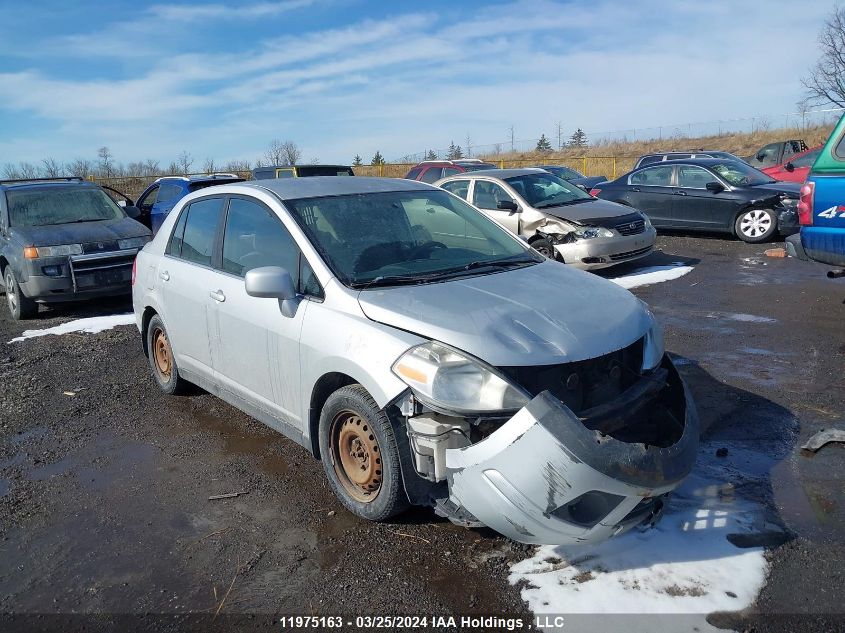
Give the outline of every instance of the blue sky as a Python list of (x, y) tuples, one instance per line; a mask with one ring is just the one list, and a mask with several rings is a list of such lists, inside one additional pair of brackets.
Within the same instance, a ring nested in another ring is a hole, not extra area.
[(0, 0), (0, 163), (84, 157), (95, 159), (98, 146), (107, 145), (121, 163), (152, 158), (166, 165), (185, 149), (200, 163), (206, 158), (256, 160), (272, 139), (293, 140), (303, 149), (303, 161), (350, 162), (357, 152), (368, 162), (377, 149), (390, 159), (472, 138), (474, 144), (504, 142), (512, 124), (518, 139), (552, 135), (559, 120), (567, 134), (578, 127), (590, 132), (791, 112), (802, 95), (800, 79), (818, 56), (817, 33), (833, 6), (830, 1), (640, 0), (636, 2), (596, 0), (451, 1), (382, 2), (359, 0), (300, 0), (170, 3)]

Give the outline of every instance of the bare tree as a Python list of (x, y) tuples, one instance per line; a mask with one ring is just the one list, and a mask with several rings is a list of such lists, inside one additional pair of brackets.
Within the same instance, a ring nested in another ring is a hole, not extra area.
[(18, 166), (19, 178), (29, 179), (38, 178), (40, 175), (38, 166), (27, 162), (19, 162)]
[(144, 163), (144, 175), (147, 176), (160, 175), (160, 169), (158, 161), (151, 159), (147, 159)]
[(302, 153), (298, 146), (295, 142), (289, 140), (281, 141), (275, 138), (270, 144), (263, 157), (268, 161), (270, 165), (294, 165), (302, 158)]
[(98, 151), (100, 174), (105, 177), (111, 177), (113, 174), (113, 156), (108, 147), (104, 146), (98, 149)]
[(562, 126), (561, 122), (557, 122), (556, 127), (557, 140), (557, 144), (558, 150), (562, 149), (563, 147)]
[(74, 160), (66, 166), (66, 170), (70, 175), (79, 177), (86, 179), (94, 173), (94, 166), (92, 161), (83, 158), (79, 158)]
[(190, 173), (190, 169), (194, 161), (191, 155), (186, 151), (184, 150), (178, 155), (176, 163), (178, 171), (186, 176)]
[(818, 104), (831, 103), (839, 107), (845, 107), (845, 7), (835, 7), (832, 13), (825, 22), (818, 40), (821, 51), (821, 57), (808, 76), (801, 80), (806, 91), (807, 98)]
[(514, 129), (511, 125), (508, 129), (510, 141), (511, 149), (512, 153), (513, 152), (515, 148), (514, 141)]
[(228, 172), (245, 172), (250, 170), (251, 168), (249, 161), (237, 160), (230, 160), (225, 166), (225, 170)]
[(210, 158), (206, 158), (203, 164), (203, 173), (210, 174), (215, 173), (216, 170), (215, 167), (214, 159), (209, 157)]
[(54, 158), (50, 157), (42, 160), (42, 169), (44, 176), (54, 178), (63, 176), (65, 171), (63, 164), (56, 161)]
[(472, 157), (472, 141), (471, 137), (469, 133), (468, 132), (465, 138), (466, 152), (466, 156), (468, 157)]
[(10, 163), (6, 163), (3, 168), (3, 177), (10, 180), (17, 179), (21, 177), (20, 173), (18, 169), (14, 164)]

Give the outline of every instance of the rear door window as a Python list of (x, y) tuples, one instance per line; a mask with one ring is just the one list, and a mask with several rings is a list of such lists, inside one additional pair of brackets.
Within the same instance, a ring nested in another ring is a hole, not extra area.
[(646, 156), (641, 159), (638, 166), (644, 166), (652, 164), (662, 162), (662, 156), (657, 155), (657, 156), (651, 155), (653, 156)]
[(417, 178), (422, 170), (420, 167), (413, 167), (406, 176), (405, 179), (417, 180)]
[(194, 202), (186, 209), (187, 214), (179, 257), (185, 260), (210, 267), (213, 252), (216, 233), (222, 206), (222, 198), (211, 198)]
[(629, 177), (629, 184), (633, 185), (656, 186), (660, 186), (667, 187), (671, 186), (673, 166), (656, 166), (636, 172)]
[(156, 203), (161, 203), (170, 201), (180, 197), (184, 188), (179, 184), (171, 183), (165, 183), (160, 186), (156, 200)]
[(469, 180), (456, 180), (442, 184), (442, 188), (466, 200), (468, 196)]
[(429, 183), (433, 183), (441, 178), (442, 168), (438, 167), (428, 167), (420, 179), (424, 182)]

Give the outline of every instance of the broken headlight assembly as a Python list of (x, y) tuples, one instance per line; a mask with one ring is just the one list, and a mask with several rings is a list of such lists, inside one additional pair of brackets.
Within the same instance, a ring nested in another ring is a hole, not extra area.
[(393, 365), (392, 371), (412, 389), (417, 398), (434, 410), (461, 414), (515, 411), (526, 405), (532, 398), (520, 387), (516, 386), (494, 369), (481, 361), (436, 341), (432, 341), (407, 350)]
[(77, 255), (83, 252), (81, 244), (66, 244), (64, 245), (42, 246), (36, 248), (38, 258)]
[(592, 239), (601, 237), (606, 238), (614, 237), (614, 233), (609, 229), (601, 227), (586, 226), (576, 228), (574, 232), (576, 238), (581, 239)]

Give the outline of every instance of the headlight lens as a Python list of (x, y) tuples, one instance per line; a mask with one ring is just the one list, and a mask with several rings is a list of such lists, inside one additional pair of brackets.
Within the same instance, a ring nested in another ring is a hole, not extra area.
[(614, 236), (613, 232), (608, 229), (600, 227), (585, 227), (576, 229), (575, 232), (576, 236), (580, 239), (591, 239), (601, 237), (609, 238)]
[(147, 236), (140, 236), (142, 237), (127, 238), (118, 240), (118, 244), (119, 248), (123, 250), (127, 249), (136, 248), (141, 248), (151, 239)]
[(420, 399), (435, 408), (461, 413), (508, 411), (520, 409), (528, 403), (530, 398), (525, 392), (510, 383), (491, 368), (480, 361), (437, 342), (432, 341), (413, 348), (404, 353), (393, 365), (392, 371), (410, 387)]
[(643, 217), (645, 227), (647, 228), (652, 226), (652, 224), (649, 218), (646, 214), (642, 213), (641, 212), (642, 219)]
[(58, 245), (42, 247), (37, 247), (37, 251), (38, 257), (48, 257), (65, 256), (82, 254), (83, 250), (81, 244), (67, 244), (65, 245)]

